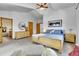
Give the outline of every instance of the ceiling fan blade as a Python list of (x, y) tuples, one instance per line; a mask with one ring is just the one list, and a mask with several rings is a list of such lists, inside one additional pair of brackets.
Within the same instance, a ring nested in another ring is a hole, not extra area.
[(44, 3), (44, 5), (47, 5), (47, 3)]
[(36, 4), (38, 6), (42, 6), (40, 4)]
[(44, 7), (47, 8), (49, 7)]
[(43, 8), (48, 8), (48, 6), (43, 6)]
[(48, 6), (43, 6), (44, 8), (48, 8)]
[(77, 10), (79, 6), (79, 3), (78, 3), (75, 9)]

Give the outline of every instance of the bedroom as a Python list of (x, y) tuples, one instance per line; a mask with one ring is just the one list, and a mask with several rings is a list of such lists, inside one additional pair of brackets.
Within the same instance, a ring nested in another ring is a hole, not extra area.
[[(68, 55), (74, 48), (75, 44), (78, 44), (79, 42), (78, 38), (77, 40), (79, 33), (77, 32), (78, 30), (78, 25), (77, 20), (78, 22), (77, 18), (78, 20), (78, 6), (79, 4), (77, 3), (49, 3), (47, 4), (48, 3), (44, 3), (48, 5), (45, 6), (49, 5), (47, 6), (45, 10), (39, 10), (39, 6), (41, 6), (37, 3), (22, 3), (16, 4), (18, 3), (11, 4), (7, 4), (8, 3), (4, 4), (0, 4), (0, 15), (1, 17), (12, 18), (13, 20), (13, 26), (12, 37), (12, 41), (11, 39), (8, 43), (7, 41), (6, 44), (4, 43), (0, 43), (3, 44), (8, 45), (7, 44), (11, 45), (12, 44), (16, 49), (19, 45), (23, 44), (21, 45), (25, 45), (23, 47), (24, 48), (28, 48), (26, 47), (24, 47), (25, 46), (27, 45), (28, 46), (26, 43), (31, 44), (36, 45), (37, 49), (39, 47), (37, 46), (44, 47), (47, 49), (51, 50), (50, 46), (51, 47), (58, 49), (58, 53), (57, 51), (56, 55), (57, 53), (61, 56), (62, 55)], [(50, 30), (53, 32), (51, 32), (53, 36), (49, 35), (50, 34), (44, 34), (48, 31)], [(67, 47), (65, 48), (70, 48), (68, 49), (67, 50), (66, 52), (64, 47), (64, 52), (62, 49), (64, 44), (64, 46), (66, 45)], [(65, 37), (65, 41), (69, 41), (68, 42), (64, 42), (64, 37), (65, 34), (66, 39)], [(57, 40), (51, 40), (50, 41), (51, 37), (54, 37), (52, 38)], [(19, 46), (18, 50), (19, 49), (20, 54), (22, 51), (20, 53), (21, 48)], [(1, 54), (4, 55), (8, 55), (7, 53), (9, 53), (9, 51), (5, 53), (7, 54)], [(14, 54), (15, 56), (15, 52), (18, 51), (17, 49), (12, 55)], [(8, 50), (6, 50), (2, 48), (1, 48), (4, 52), (4, 50), (6, 51)], [(32, 41), (34, 41), (30, 43), (29, 40)], [(34, 50), (32, 46), (30, 47)], [(69, 42), (73, 42), (74, 43), (71, 43)], [(9, 49), (9, 48), (10, 47), (6, 48)], [(56, 30), (55, 32), (53, 31)], [(5, 48), (8, 46), (4, 47)], [(6, 9), (5, 7), (6, 5)], [(2, 38), (1, 40), (3, 40)], [(8, 38), (7, 40), (9, 40)], [(13, 51), (12, 49), (11, 51)], [(39, 53), (38, 51), (37, 53)], [(53, 25), (50, 25), (51, 24)], [(61, 32), (63, 33), (60, 33)], [(61, 40), (58, 40), (59, 39)], [(36, 43), (33, 43), (34, 42)], [(14, 44), (15, 43), (17, 44)], [(39, 44), (36, 44), (37, 43)], [(27, 50), (28, 52), (28, 49)]]

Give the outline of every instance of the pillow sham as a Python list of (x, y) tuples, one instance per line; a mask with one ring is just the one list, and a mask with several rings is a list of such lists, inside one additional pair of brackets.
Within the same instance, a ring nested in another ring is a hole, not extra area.
[(63, 34), (63, 30), (54, 30), (54, 33), (52, 30), (51, 34)]
[(45, 34), (46, 33), (49, 33), (49, 35), (52, 30), (46, 30)]

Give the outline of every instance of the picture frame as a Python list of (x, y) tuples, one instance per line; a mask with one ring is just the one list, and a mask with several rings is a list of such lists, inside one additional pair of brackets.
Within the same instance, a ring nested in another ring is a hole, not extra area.
[(62, 27), (62, 19), (58, 20), (56, 20), (48, 21), (48, 27)]

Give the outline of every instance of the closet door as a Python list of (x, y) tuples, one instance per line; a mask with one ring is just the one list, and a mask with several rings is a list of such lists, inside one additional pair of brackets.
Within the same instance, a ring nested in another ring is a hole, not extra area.
[(40, 23), (37, 23), (36, 26), (36, 33), (39, 34), (40, 34)]
[(31, 37), (33, 33), (33, 22), (28, 22), (29, 24), (29, 31)]
[(0, 16), (0, 42), (2, 42), (2, 18)]

